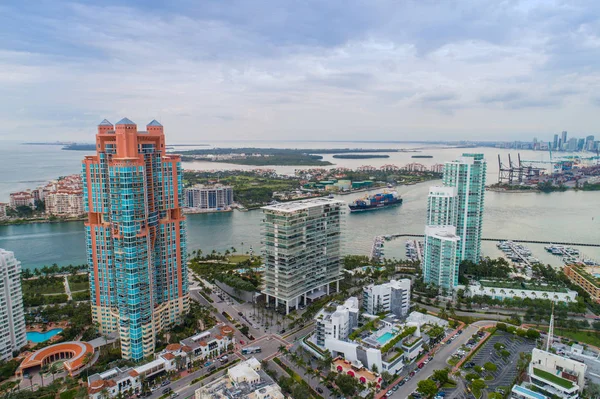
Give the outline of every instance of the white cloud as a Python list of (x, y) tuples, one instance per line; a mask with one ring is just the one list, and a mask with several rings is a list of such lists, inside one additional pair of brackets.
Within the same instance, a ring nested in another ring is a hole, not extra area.
[(204, 141), (216, 138), (305, 139), (406, 139), (467, 138), (490, 139), (520, 135), (524, 131), (539, 135), (563, 129), (594, 131), (600, 73), (593, 59), (600, 54), (598, 23), (600, 11), (583, 3), (533, 1), (453, 3), (411, 1), (401, 4), (384, 0), (352, 5), (311, 3), (310, 7), (295, 5), (293, 9), (264, 0), (251, 9), (240, 3), (229, 4), (230, 9), (183, 7), (162, 10), (63, 3), (35, 12), (10, 8), (15, 25), (27, 19), (36, 30), (8, 32), (16, 40), (0, 45), (0, 117), (5, 121), (1, 137), (18, 138), (24, 132), (43, 137), (92, 140), (96, 123), (106, 117), (114, 119), (127, 116), (141, 125), (154, 118), (160, 118), (173, 141)]

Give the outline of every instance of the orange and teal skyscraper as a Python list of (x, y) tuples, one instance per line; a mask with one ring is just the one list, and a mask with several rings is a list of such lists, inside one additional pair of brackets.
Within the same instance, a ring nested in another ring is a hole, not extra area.
[(163, 126), (154, 120), (147, 125), (147, 131), (138, 131), (135, 123), (125, 117), (114, 126), (106, 120), (100, 123), (96, 137), (96, 155), (84, 157), (82, 172), (85, 210), (88, 214), (88, 221), (85, 225), (87, 257), (89, 268), (92, 313), (93, 321), (98, 323), (101, 333), (119, 332), (123, 358), (139, 360), (154, 353), (156, 334), (167, 326), (180, 323), (189, 309), (185, 218), (182, 211), (183, 193), (181, 160), (178, 155), (167, 154)]

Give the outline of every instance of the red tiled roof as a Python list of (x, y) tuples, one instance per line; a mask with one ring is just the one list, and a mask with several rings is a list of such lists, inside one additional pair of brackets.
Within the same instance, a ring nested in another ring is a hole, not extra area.
[(173, 360), (175, 357), (176, 356), (171, 353), (167, 353), (161, 356), (163, 357), (163, 358), (167, 360)]
[(181, 349), (181, 345), (176, 343), (172, 344), (170, 344), (166, 346), (166, 350), (169, 351), (176, 351), (180, 349)]

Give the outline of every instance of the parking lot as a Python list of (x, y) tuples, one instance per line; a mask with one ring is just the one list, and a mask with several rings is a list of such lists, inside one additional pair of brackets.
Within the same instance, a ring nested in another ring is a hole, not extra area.
[[(495, 390), (500, 387), (510, 387), (512, 384), (517, 374), (517, 365), (520, 352), (530, 353), (535, 346), (535, 341), (520, 337), (502, 331), (498, 331), (493, 335), (487, 341), (471, 359), (469, 363), (474, 363), (475, 365), (483, 367), (485, 363), (490, 362), (497, 366), (497, 371), (489, 372), (495, 379), (485, 382), (488, 386), (487, 390), (490, 392)], [(505, 358), (501, 356), (494, 346), (497, 342), (503, 345), (505, 350), (509, 352), (509, 356)], [(470, 371), (467, 367), (463, 366), (467, 372)]]

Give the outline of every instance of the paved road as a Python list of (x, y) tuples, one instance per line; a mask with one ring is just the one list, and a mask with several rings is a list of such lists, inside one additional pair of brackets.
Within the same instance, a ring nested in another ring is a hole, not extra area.
[[(183, 399), (194, 396), (195, 390), (207, 383), (222, 376), (226, 373), (227, 369), (222, 370), (203, 380), (192, 385), (190, 385), (191, 381), (208, 373), (208, 368), (203, 368), (196, 372), (188, 375), (168, 385), (174, 392), (178, 393), (180, 398)], [(149, 398), (154, 399), (160, 398), (163, 395), (162, 392), (165, 387), (161, 387), (154, 392)], [(229, 358), (235, 359), (237, 355), (236, 353)]]
[(429, 378), (432, 374), (434, 370), (442, 369), (449, 366), (446, 362), (454, 352), (469, 340), (481, 327), (495, 323), (495, 321), (479, 321), (468, 326), (464, 329), (462, 334), (457, 337), (452, 343), (441, 345), (428, 364), (427, 364), (412, 378), (396, 391), (391, 397), (394, 398), (405, 399), (413, 392), (416, 390), (419, 381)]
[(64, 278), (64, 282), (65, 292), (68, 297), (68, 300), (73, 300), (72, 295), (67, 275), (65, 275)]

